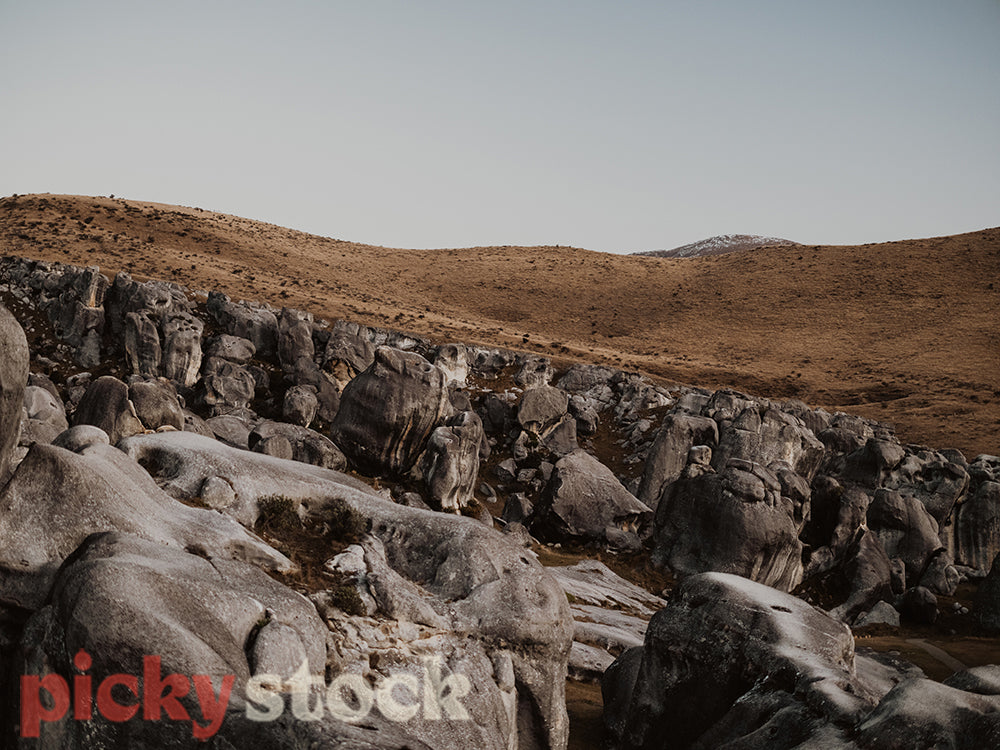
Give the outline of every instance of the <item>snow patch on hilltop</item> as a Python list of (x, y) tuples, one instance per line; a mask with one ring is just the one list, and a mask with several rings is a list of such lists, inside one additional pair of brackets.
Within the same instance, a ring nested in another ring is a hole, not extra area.
[(657, 250), (632, 253), (636, 255), (670, 258), (688, 258), (723, 254), (756, 249), (765, 246), (788, 246), (798, 244), (792, 241), (780, 238), (741, 234), (725, 234), (716, 236), (669, 250)]

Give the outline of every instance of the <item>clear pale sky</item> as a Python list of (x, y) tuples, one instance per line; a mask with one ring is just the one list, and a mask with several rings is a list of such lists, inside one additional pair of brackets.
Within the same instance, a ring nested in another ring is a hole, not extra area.
[(850, 244), (959, 233), (1000, 225), (1000, 0), (691, 1), (335, 1), (65, 2), (0, 0), (0, 194), (43, 192), (117, 196), (218, 210), (342, 239), (404, 248), (560, 244), (614, 252), (669, 248), (720, 233), (757, 233), (817, 244)]

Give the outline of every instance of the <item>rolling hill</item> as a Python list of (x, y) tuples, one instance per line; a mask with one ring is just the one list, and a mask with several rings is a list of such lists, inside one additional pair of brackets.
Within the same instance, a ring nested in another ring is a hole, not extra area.
[(0, 199), (0, 251), (6, 254), (99, 267), (111, 276), (118, 271), (174, 281), (194, 289), (215, 288), (234, 296), (307, 309), (324, 318), (340, 317), (412, 331), (437, 341), (458, 340), (547, 353), (557, 359), (600, 362), (643, 371), (659, 379), (713, 387), (728, 386), (767, 396), (799, 399), (832, 410), (846, 410), (895, 424), (901, 441), (961, 449), (967, 456), (1000, 451), (1000, 227), (954, 236), (857, 246), (767, 246), (752, 252), (679, 259), (612, 255), (565, 247), (485, 247), (433, 250), (386, 248), (310, 235), (273, 225), (205, 210), (123, 199), (45, 194)]

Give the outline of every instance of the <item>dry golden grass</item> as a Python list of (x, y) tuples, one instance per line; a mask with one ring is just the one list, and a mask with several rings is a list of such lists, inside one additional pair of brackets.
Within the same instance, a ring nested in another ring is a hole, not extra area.
[(307, 309), (325, 318), (343, 317), (413, 331), (437, 341), (452, 340), (507, 346), (571, 360), (600, 362), (645, 372), (659, 379), (713, 387), (731, 386), (761, 395), (799, 398), (813, 405), (843, 410), (895, 423), (902, 441), (962, 449), (968, 456), (1000, 452), (1000, 228), (947, 237), (851, 247), (795, 246), (687, 260), (611, 255), (564, 247), (488, 247), (428, 251), (382, 248), (313, 236), (273, 225), (196, 209), (117, 199), (36, 194), (0, 200), (0, 249), (8, 254), (101, 267), (108, 274), (125, 269), (137, 276), (169, 279), (190, 287), (219, 289), (234, 296)]

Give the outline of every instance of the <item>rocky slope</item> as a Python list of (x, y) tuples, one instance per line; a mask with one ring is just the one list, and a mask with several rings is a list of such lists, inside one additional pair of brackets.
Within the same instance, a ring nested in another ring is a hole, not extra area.
[[(40, 740), (22, 739), (22, 747), (186, 747), (209, 732), (219, 746), (266, 746), (564, 748), (570, 731), (564, 679), (602, 680), (608, 737), (617, 746), (775, 746), (810, 742), (852, 747), (990, 746), (1000, 730), (996, 667), (962, 670), (940, 685), (901, 661), (856, 652), (850, 628), (928, 627), (940, 620), (981, 640), (976, 666), (996, 663), (1000, 613), (1000, 458), (901, 443), (889, 424), (781, 398), (655, 382), (639, 373), (465, 342), (437, 343), (412, 332), (267, 305), (86, 268), (5, 257), (0, 269), (0, 336), (0, 462), (6, 482), (0, 491), (0, 647), (6, 694), (16, 695), (19, 675), (34, 675), (20, 729), (37, 728)], [(129, 718), (98, 693), (95, 719), (72, 721), (60, 697), (85, 672), (98, 684), (114, 675), (143, 675), (143, 689), (165, 674), (191, 675), (191, 690), (163, 703), (170, 719), (153, 723), (157, 705)], [(19, 731), (10, 708), (0, 719), (8, 743)], [(978, 601), (965, 611), (955, 598), (978, 585)], [(562, 551), (576, 554), (573, 567), (546, 568)], [(643, 590), (615, 573), (658, 588)]]
[(558, 247), (526, 248), (497, 247), (428, 251), (382, 248), (317, 237), (262, 223), (197, 209), (119, 199), (49, 195), (0, 199), (0, 244), (8, 254), (85, 265), (96, 264), (111, 275), (120, 270), (249, 299), (308, 310), (326, 319), (348, 318), (368, 325), (401, 328), (436, 341), (460, 341), (645, 372), (664, 385), (675, 382), (798, 398), (832, 412), (842, 410), (895, 424), (903, 442), (958, 448), (968, 455), (1000, 452), (996, 437), (1000, 423), (1000, 344), (996, 327), (1000, 290), (1000, 229), (955, 236), (853, 247), (797, 246), (682, 260), (609, 255)]

